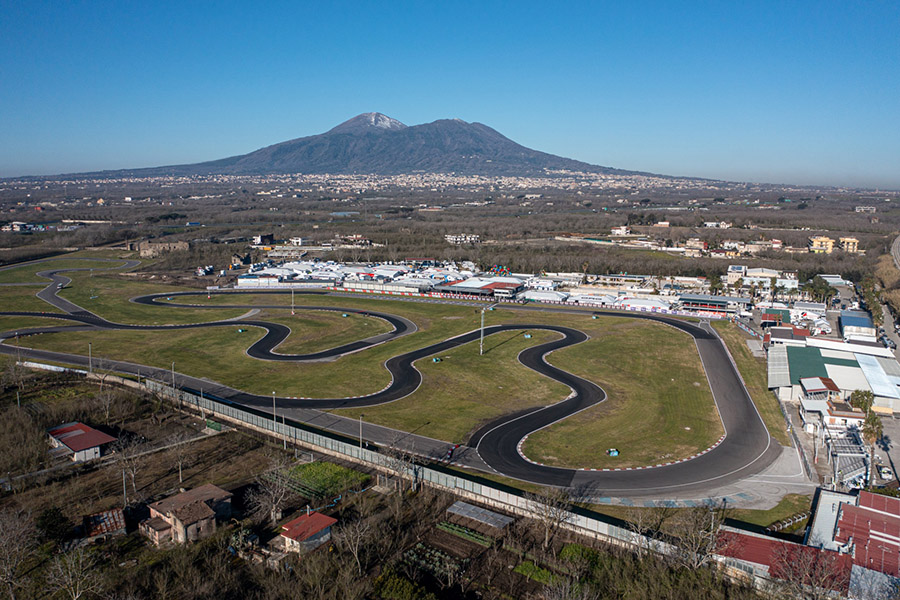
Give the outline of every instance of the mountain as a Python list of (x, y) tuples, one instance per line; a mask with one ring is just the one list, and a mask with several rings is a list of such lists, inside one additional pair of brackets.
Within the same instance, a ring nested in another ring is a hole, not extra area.
[(469, 175), (485, 175), (532, 176), (544, 174), (548, 170), (568, 170), (628, 174), (632, 172), (602, 167), (541, 152), (519, 145), (488, 126), (478, 123), (468, 123), (458, 119), (442, 120), (411, 127), (380, 113), (363, 113), (324, 133), (292, 140), (266, 147), (247, 154), (204, 163), (123, 171), (117, 172), (134, 176), (223, 174), (234, 175), (251, 175), (293, 173), (373, 174), (390, 175), (421, 172)]

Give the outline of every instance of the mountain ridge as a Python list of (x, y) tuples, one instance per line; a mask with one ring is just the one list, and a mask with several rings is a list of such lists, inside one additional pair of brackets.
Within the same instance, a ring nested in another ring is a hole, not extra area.
[(454, 173), (460, 175), (506, 176), (545, 176), (549, 171), (560, 170), (626, 175), (648, 174), (595, 165), (531, 149), (514, 142), (489, 126), (476, 122), (469, 123), (458, 119), (442, 119), (423, 124), (408, 126), (382, 113), (372, 112), (359, 114), (323, 133), (293, 139), (267, 146), (248, 153), (199, 163), (84, 173), (80, 176), (153, 176), (307, 174), (355, 174), (394, 175), (424, 173)]

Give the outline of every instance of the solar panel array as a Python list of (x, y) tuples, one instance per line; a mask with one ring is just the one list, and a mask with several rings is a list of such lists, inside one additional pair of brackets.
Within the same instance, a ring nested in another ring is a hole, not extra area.
[(458, 501), (448, 508), (448, 512), (477, 521), (497, 529), (503, 529), (515, 520), (512, 518), (462, 501)]

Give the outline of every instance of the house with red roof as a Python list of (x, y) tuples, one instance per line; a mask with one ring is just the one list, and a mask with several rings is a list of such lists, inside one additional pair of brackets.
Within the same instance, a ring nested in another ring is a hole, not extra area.
[(101, 457), (102, 447), (117, 440), (115, 438), (79, 422), (71, 422), (48, 430), (51, 444), (54, 448), (62, 448), (70, 452), (73, 462), (83, 462)]
[(285, 550), (289, 552), (306, 553), (330, 541), (331, 537), (331, 526), (335, 524), (338, 520), (320, 513), (308, 510), (305, 514), (283, 525), (280, 535), (284, 542)]

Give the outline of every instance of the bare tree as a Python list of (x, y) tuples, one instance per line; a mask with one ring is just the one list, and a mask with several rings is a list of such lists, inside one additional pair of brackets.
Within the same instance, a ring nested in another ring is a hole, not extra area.
[(538, 524), (542, 535), (542, 550), (547, 551), (550, 547), (554, 537), (561, 527), (572, 519), (574, 515), (570, 512), (571, 506), (571, 501), (569, 493), (566, 489), (547, 487), (536, 493), (530, 493), (525, 496), (534, 506), (535, 520)]
[(372, 532), (372, 527), (369, 521), (361, 518), (343, 524), (338, 530), (335, 535), (335, 540), (338, 546), (350, 553), (353, 557), (356, 563), (358, 575), (363, 575), (363, 554)]
[(48, 579), (54, 590), (73, 600), (79, 600), (84, 597), (98, 593), (102, 588), (102, 583), (96, 571), (97, 564), (96, 559), (83, 548), (81, 548), (58, 555), (52, 562), (48, 571)]
[(599, 592), (587, 584), (567, 578), (558, 577), (546, 587), (541, 593), (540, 598), (543, 600), (598, 600), (600, 596)]
[(137, 492), (136, 479), (138, 474), (142, 469), (144, 465), (144, 453), (147, 449), (144, 444), (136, 437), (121, 438), (115, 445), (115, 451), (118, 457), (118, 461), (131, 483), (132, 492), (137, 499)]
[(29, 514), (22, 511), (7, 510), (0, 512), (0, 579), (6, 585), (10, 600), (16, 600), (16, 590), (20, 585), (24, 576), (22, 567), (32, 555), (36, 546), (34, 534), (34, 528)]
[(657, 548), (660, 534), (664, 524), (674, 513), (675, 508), (668, 506), (658, 506), (650, 508), (632, 508), (627, 511), (626, 518), (635, 534), (635, 542), (638, 549), (637, 556), (642, 559)]
[(719, 530), (724, 521), (724, 511), (709, 505), (689, 508), (682, 510), (673, 524), (673, 532), (676, 538), (675, 551), (675, 558), (687, 568), (696, 569), (707, 564), (720, 548), (720, 539)]
[(839, 563), (839, 557), (837, 553), (795, 544), (783, 543), (773, 550), (773, 567), (770, 573), (779, 580), (778, 591), (786, 598), (796, 598), (806, 600), (824, 600), (833, 596), (833, 591), (846, 589), (849, 582), (849, 569), (843, 569)]
[(182, 433), (174, 434), (168, 438), (167, 443), (170, 447), (167, 452), (178, 469), (179, 483), (183, 483), (183, 469), (189, 466), (193, 455), (190, 446), (191, 439), (189, 435)]
[(286, 456), (277, 453), (269, 454), (269, 464), (267, 469), (255, 477), (256, 488), (248, 494), (247, 502), (258, 519), (263, 521), (267, 516), (274, 527), (281, 517), (283, 511), (297, 496), (296, 492), (291, 488), (287, 472), (290, 466), (290, 461)]

